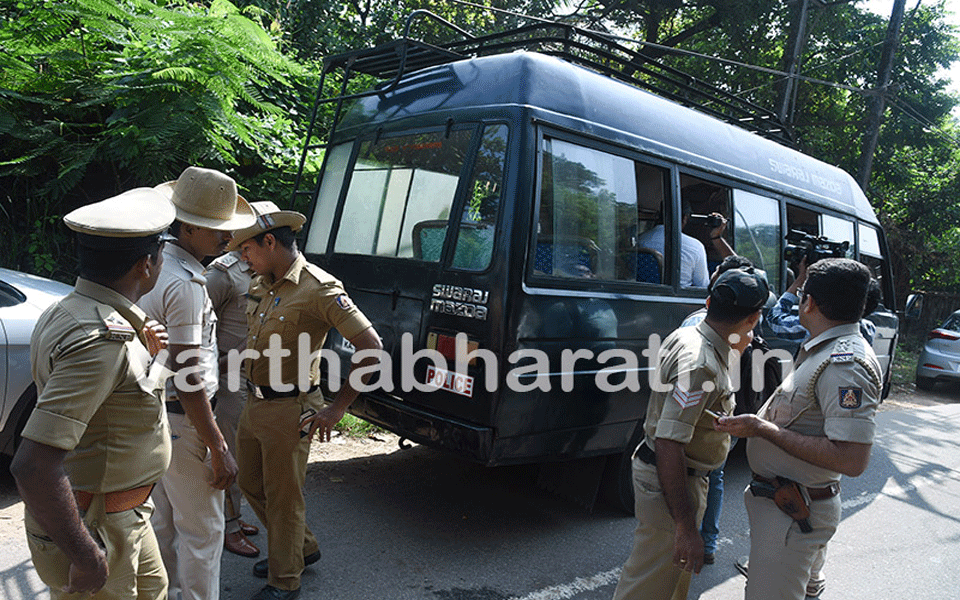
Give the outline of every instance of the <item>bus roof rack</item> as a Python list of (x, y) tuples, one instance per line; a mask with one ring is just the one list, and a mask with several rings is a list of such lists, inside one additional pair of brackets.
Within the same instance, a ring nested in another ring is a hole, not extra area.
[[(499, 54), (517, 50), (526, 50), (554, 56), (648, 91), (682, 105), (699, 111), (792, 148), (797, 148), (793, 132), (774, 112), (668, 65), (655, 56), (627, 47), (621, 39), (562, 23), (542, 22), (479, 37), (430, 12), (420, 9), (408, 14), (401, 37), (385, 44), (326, 57), (296, 179), (293, 202), (296, 206), (298, 196), (308, 196), (316, 190), (300, 190), (303, 166), (309, 151), (325, 146), (334, 136), (345, 101), (389, 92), (398, 86), (405, 74), (426, 68), (475, 57)], [(460, 35), (453, 41), (432, 44), (410, 38), (410, 29), (415, 20), (428, 17)], [(337, 102), (326, 143), (315, 142), (318, 110), (321, 104)], [(347, 93), (349, 78), (358, 73), (374, 77), (383, 81), (373, 89), (358, 93)], [(323, 92), (326, 75), (336, 71), (342, 72), (340, 94), (325, 97)]]

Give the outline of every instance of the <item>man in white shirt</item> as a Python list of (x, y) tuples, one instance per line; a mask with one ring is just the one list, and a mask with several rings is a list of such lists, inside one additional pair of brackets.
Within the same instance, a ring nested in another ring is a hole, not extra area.
[(177, 216), (169, 231), (178, 239), (163, 248), (166, 264), (154, 289), (137, 301), (141, 310), (167, 327), (168, 334), (169, 368), (175, 373), (168, 379), (165, 398), (172, 442), (171, 464), (151, 494), (156, 507), (152, 520), (169, 580), (168, 600), (218, 600), (220, 588), (220, 564), (224, 540), (224, 490), (234, 482), (238, 467), (215, 421), (210, 401), (218, 389), (218, 357), (215, 314), (206, 288), (202, 258), (220, 254), (233, 237), (231, 231), (252, 225), (256, 220), (248, 204), (237, 193), (235, 181), (215, 170), (187, 167), (178, 180), (154, 188), (172, 200)]
[[(692, 210), (689, 202), (683, 201), (682, 206), (682, 214), (680, 260), (680, 287), (707, 287), (709, 280), (706, 251), (703, 243), (699, 240), (682, 232), (689, 220)], [(637, 242), (637, 246), (657, 250), (662, 256), (665, 252), (665, 229), (662, 223), (639, 235)], [(722, 224), (718, 227), (711, 230), (710, 236), (720, 254), (721, 258), (733, 254), (733, 250), (722, 236), (727, 224), (726, 219), (717, 213), (712, 213), (722, 219)]]

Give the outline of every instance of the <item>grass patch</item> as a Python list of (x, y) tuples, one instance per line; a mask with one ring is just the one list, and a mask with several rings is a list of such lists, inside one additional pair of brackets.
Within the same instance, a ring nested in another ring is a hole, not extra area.
[(353, 438), (364, 438), (374, 434), (384, 432), (384, 430), (378, 426), (358, 418), (351, 414), (347, 413), (341, 421), (333, 428), (338, 431), (343, 435)]
[(916, 369), (919, 354), (919, 350), (915, 348), (910, 348), (904, 344), (898, 344), (892, 368), (892, 374), (891, 376), (893, 384), (904, 384), (913, 383), (915, 379)]

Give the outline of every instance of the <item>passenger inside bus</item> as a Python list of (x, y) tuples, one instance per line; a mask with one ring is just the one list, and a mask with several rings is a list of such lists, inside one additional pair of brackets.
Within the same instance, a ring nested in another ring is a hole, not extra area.
[[(709, 280), (709, 268), (706, 248), (702, 240), (685, 233), (693, 215), (692, 204), (684, 198), (681, 203), (682, 217), (681, 225), (680, 270), (680, 287), (706, 287)], [(639, 248), (652, 250), (659, 253), (663, 253), (665, 241), (665, 225), (661, 222), (638, 237), (637, 244)], [(721, 260), (734, 253), (732, 249), (723, 237), (727, 221), (720, 213), (714, 212), (709, 215), (722, 221), (720, 225), (709, 230), (709, 239), (715, 241), (714, 246)]]

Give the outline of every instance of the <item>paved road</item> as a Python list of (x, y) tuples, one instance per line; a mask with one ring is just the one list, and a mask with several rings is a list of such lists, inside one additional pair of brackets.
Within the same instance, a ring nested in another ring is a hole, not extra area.
[[(322, 543), (323, 559), (304, 573), (302, 597), (347, 600), (387, 599), (446, 600), (606, 600), (611, 597), (620, 566), (629, 552), (634, 519), (599, 507), (591, 513), (533, 485), (533, 472), (528, 468), (484, 469), (423, 448), (417, 448), (357, 459), (311, 464), (308, 478), (309, 520)], [(850, 600), (909, 597), (913, 600), (957, 598), (960, 579), (960, 403), (888, 408), (879, 414), (880, 432), (867, 475), (844, 482), (844, 521), (830, 546), (827, 567), (828, 586), (821, 598)], [(706, 567), (694, 581), (691, 598), (730, 600), (742, 598), (744, 581), (733, 568), (733, 561), (748, 551), (746, 519), (740, 494), (749, 475), (741, 452), (733, 454), (729, 467), (718, 564)], [(32, 568), (21, 535), (7, 535), (16, 524), (16, 501), (0, 502), (0, 568), (0, 599), (48, 598)], [(226, 555), (223, 570), (225, 599), (248, 599), (263, 583), (249, 575), (252, 560)]]

